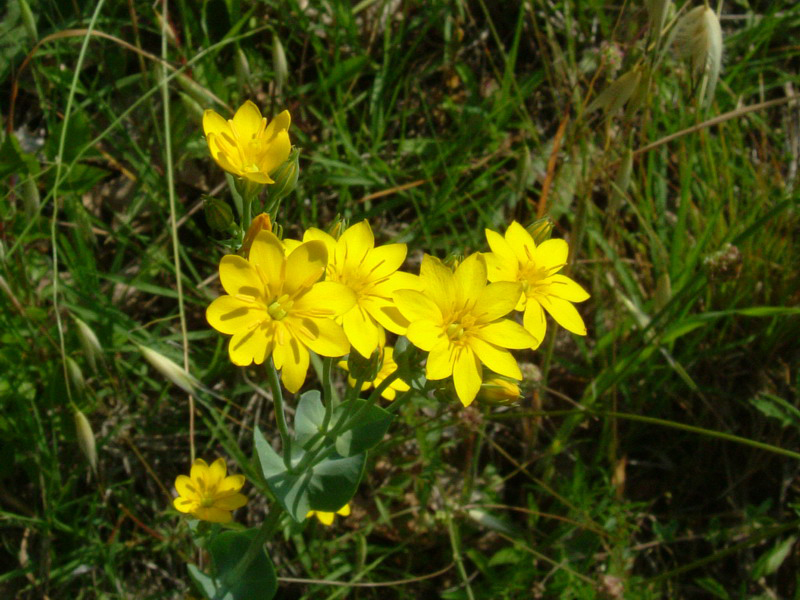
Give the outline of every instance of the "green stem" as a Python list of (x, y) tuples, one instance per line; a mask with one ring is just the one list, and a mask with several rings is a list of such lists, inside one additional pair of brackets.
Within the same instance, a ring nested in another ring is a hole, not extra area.
[(275, 405), (276, 419), (281, 438), (284, 464), (288, 470), (291, 470), (291, 439), (286, 422), (282, 392), (277, 371), (271, 358), (266, 364), (268, 380), (272, 392)]
[(321, 427), (321, 433), (326, 433), (332, 414), (334, 397), (333, 384), (331, 374), (333, 362), (333, 358), (326, 357), (323, 362), (323, 397), (325, 408), (325, 413)]
[(256, 535), (251, 541), (245, 553), (239, 561), (234, 569), (222, 584), (215, 594), (212, 600), (221, 600), (236, 583), (240, 581), (244, 574), (259, 552), (263, 552), (263, 547), (266, 541), (270, 539), (279, 525), (282, 508), (277, 504), (272, 507), (265, 520), (262, 523)]
[(453, 554), (453, 558), (460, 576), (463, 582), (469, 600), (475, 600), (475, 598), (469, 582), (469, 578), (466, 572), (463, 561), (460, 548), (460, 543), (457, 530), (453, 521), (452, 514), (448, 506), (446, 513), (448, 531)]
[(387, 412), (392, 413), (399, 411), (400, 408), (412, 398), (414, 397), (415, 389), (410, 389), (404, 392), (397, 398), (386, 408)]

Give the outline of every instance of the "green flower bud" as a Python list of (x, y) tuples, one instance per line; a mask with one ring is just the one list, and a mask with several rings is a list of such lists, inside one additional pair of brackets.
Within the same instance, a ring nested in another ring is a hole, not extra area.
[(299, 157), (300, 151), (294, 147), (287, 160), (275, 171), (271, 175), (275, 183), (269, 187), (269, 197), (270, 209), (265, 211), (273, 215), (280, 201), (294, 191), (299, 177)]
[(223, 200), (206, 195), (203, 199), (204, 210), (206, 220), (210, 228), (216, 231), (227, 232), (234, 226), (234, 219), (233, 212), (228, 203)]
[(379, 347), (370, 357), (364, 357), (357, 351), (351, 351), (348, 357), (347, 364), (347, 368), (352, 378), (356, 380), (361, 379), (367, 382), (371, 382), (375, 380), (382, 365), (383, 353)]

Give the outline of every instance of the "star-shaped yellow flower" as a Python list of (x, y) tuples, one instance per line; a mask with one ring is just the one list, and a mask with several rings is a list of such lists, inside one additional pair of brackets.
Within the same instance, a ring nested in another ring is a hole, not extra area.
[(256, 236), (250, 249), (248, 259), (235, 255), (225, 255), (220, 262), (220, 280), (227, 294), (215, 299), (207, 309), (206, 316), (212, 327), (222, 333), (232, 335), (229, 345), (229, 356), (235, 365), (261, 364), (271, 356), (277, 369), (281, 369), (282, 384), (293, 394), (304, 384), (310, 358), (309, 349), (323, 356), (338, 357), (349, 352), (349, 344), (341, 327), (333, 319), (349, 310), (356, 301), (353, 292), (341, 283), (321, 280), (327, 263), (327, 253), (324, 243), (317, 241), (302, 243), (286, 256), (282, 242), (271, 232), (262, 230)]
[(560, 239), (546, 240), (537, 246), (532, 237), (524, 227), (515, 221), (508, 227), (504, 238), (499, 233), (486, 229), (486, 237), (492, 252), (485, 255), (489, 280), (493, 282), (506, 281), (522, 283), (522, 291), (516, 309), (524, 312), (523, 322), (525, 329), (529, 331), (537, 341), (533, 348), (537, 347), (544, 338), (546, 330), (545, 310), (565, 329), (579, 335), (586, 335), (587, 331), (583, 320), (572, 303), (585, 301), (590, 296), (581, 286), (571, 279), (558, 273), (566, 264), (569, 250), (567, 242)]
[(245, 477), (241, 474), (226, 476), (227, 469), (224, 459), (219, 458), (209, 466), (203, 459), (197, 459), (191, 467), (190, 476), (180, 475), (176, 478), (175, 487), (180, 495), (172, 501), (176, 509), (183, 513), (189, 513), (198, 519), (218, 523), (230, 522), (233, 518), (230, 512), (247, 504), (247, 498), (239, 492), (245, 482)]
[(531, 347), (536, 341), (522, 326), (503, 317), (513, 310), (519, 296), (521, 287), (520, 283), (502, 282), (487, 284), (486, 267), (482, 255), (473, 254), (461, 263), (454, 272), (437, 259), (427, 255), (423, 259), (419, 278), (421, 290), (399, 290), (393, 295), (400, 312), (410, 321), (406, 335), (411, 342), (424, 351), (429, 351), (426, 367), (426, 377), (431, 380), (442, 380), (452, 375), (457, 395), (464, 406), (471, 404), (482, 384), (482, 363), (496, 373), (515, 379), (522, 379), (518, 365), (508, 349), (521, 349)]
[(203, 127), (211, 155), (220, 167), (233, 174), (261, 184), (270, 184), (274, 182), (270, 175), (288, 159), (291, 149), (288, 131), (291, 121), (289, 112), (285, 110), (276, 117), (268, 124), (256, 105), (248, 100), (237, 111), (232, 119), (226, 120), (212, 109), (206, 110), (203, 117)]
[(362, 356), (369, 357), (385, 340), (384, 328), (398, 334), (404, 334), (407, 322), (394, 305), (392, 295), (396, 289), (414, 287), (416, 278), (398, 270), (406, 258), (407, 246), (401, 243), (391, 244), (375, 247), (375, 240), (369, 223), (365, 220), (347, 228), (338, 240), (318, 229), (312, 227), (304, 233), (304, 241), (319, 240), (326, 244), (328, 255), (327, 280), (342, 283), (354, 292), (356, 299), (355, 305), (341, 317), (340, 321), (351, 344)]

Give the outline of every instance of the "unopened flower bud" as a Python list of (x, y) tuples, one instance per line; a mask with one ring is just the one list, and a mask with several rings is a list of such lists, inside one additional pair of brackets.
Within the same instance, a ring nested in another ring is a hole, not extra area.
[(348, 225), (348, 219), (337, 213), (336, 219), (330, 224), (328, 228), (328, 232), (334, 239), (338, 239), (342, 232), (347, 229)]
[(74, 409), (74, 419), (78, 444), (81, 450), (87, 459), (95, 475), (97, 471), (97, 457), (95, 439), (90, 423), (86, 416), (79, 410)]
[(264, 231), (274, 232), (270, 217), (267, 213), (261, 213), (254, 218), (244, 237), (241, 249), (242, 252), (245, 257), (249, 256), (249, 252), (252, 244), (259, 232)]
[(274, 172), (271, 175), (275, 183), (269, 189), (269, 201), (270, 207), (267, 212), (272, 213), (276, 210), (280, 201), (294, 191), (299, 177), (299, 158), (300, 150), (293, 148), (287, 160)]
[(491, 377), (483, 382), (478, 393), (478, 399), (491, 404), (508, 404), (516, 402), (520, 397), (520, 389), (518, 383), (499, 377)]
[(228, 203), (221, 199), (210, 196), (203, 196), (203, 204), (206, 221), (210, 228), (216, 231), (223, 232), (228, 232), (234, 225), (234, 216), (231, 208)]
[(173, 361), (154, 350), (137, 344), (139, 350), (147, 361), (168, 380), (188, 393), (193, 393), (194, 389), (197, 385), (197, 381), (185, 370)]
[(552, 220), (548, 215), (535, 221), (525, 229), (531, 234), (534, 241), (537, 246), (543, 242), (550, 238), (554, 225)]
[(22, 191), (21, 195), (26, 216), (29, 220), (33, 220), (38, 215), (40, 204), (40, 194), (35, 179), (31, 176), (27, 176), (22, 182)]

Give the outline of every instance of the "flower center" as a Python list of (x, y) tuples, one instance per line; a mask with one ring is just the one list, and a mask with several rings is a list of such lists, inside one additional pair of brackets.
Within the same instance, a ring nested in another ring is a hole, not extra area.
[(465, 330), (462, 324), (457, 322), (449, 324), (447, 328), (446, 333), (448, 337), (451, 341), (456, 341), (461, 339), (465, 331)]
[(267, 306), (267, 311), (271, 318), (278, 321), (283, 320), (289, 313), (294, 303), (294, 301), (290, 299), (288, 294), (284, 294)]

